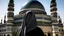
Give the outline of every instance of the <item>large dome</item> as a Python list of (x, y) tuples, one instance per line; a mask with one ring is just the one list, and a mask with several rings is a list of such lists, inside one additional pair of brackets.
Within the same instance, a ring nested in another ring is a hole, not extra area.
[[(37, 9), (42, 10), (43, 12), (41, 12), (42, 13), (46, 14), (44, 6), (40, 2), (36, 0), (31, 0), (26, 5), (23, 6), (23, 8), (20, 9), (23, 11), (22, 9), (33, 9), (33, 10), (36, 9), (38, 11)], [(21, 12), (20, 12), (21, 13)], [(39, 13), (40, 13), (40, 12)]]
[(39, 1), (36, 0), (32, 0), (28, 2), (23, 8), (23, 9), (28, 8), (39, 8), (45, 10), (44, 7)]

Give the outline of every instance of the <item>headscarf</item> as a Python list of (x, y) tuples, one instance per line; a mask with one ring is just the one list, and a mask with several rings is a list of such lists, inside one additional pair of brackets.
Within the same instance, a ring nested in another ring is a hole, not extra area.
[(21, 36), (26, 36), (26, 32), (27, 33), (36, 28), (37, 26), (35, 15), (35, 13), (31, 11), (27, 11), (24, 16), (23, 23), (21, 31)]

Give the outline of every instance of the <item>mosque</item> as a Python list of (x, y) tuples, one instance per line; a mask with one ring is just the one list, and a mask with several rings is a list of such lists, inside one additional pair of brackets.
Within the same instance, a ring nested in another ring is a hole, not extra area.
[[(64, 33), (62, 21), (60, 17), (61, 16), (58, 16), (57, 12), (58, 14), (57, 9), (57, 7), (56, 0), (51, 0), (50, 5), (50, 9), (51, 15), (47, 15), (47, 14), (43, 5), (37, 0), (29, 0), (29, 2), (23, 7), (22, 8), (19, 13), (20, 14), (14, 15), (14, 0), (9, 0), (8, 7), (7, 11), (8, 10), (7, 14), (7, 18), (8, 20), (6, 22), (6, 15), (4, 18), (4, 24), (0, 23), (0, 36), (15, 36), (16, 32), (17, 33), (20, 33), (20, 29), (19, 28), (21, 27), (24, 15), (24, 13), (25, 13), (30, 10), (34, 11), (36, 18), (38, 27), (40, 27), (46, 36), (64, 36)], [(19, 29), (19, 32), (18, 31)]]

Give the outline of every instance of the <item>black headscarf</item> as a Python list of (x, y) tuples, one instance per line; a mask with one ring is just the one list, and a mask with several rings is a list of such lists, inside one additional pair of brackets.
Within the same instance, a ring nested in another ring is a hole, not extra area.
[(26, 33), (29, 32), (37, 27), (36, 18), (35, 17), (35, 13), (31, 11), (27, 11), (24, 16), (23, 23), (21, 31), (21, 36), (26, 36)]

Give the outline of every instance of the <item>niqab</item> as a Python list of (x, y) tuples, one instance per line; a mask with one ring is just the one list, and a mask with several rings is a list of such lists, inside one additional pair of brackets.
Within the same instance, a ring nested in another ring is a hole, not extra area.
[(23, 23), (21, 31), (21, 36), (26, 36), (26, 33), (29, 32), (37, 27), (36, 18), (35, 17), (35, 13), (31, 11), (27, 11), (24, 16)]

